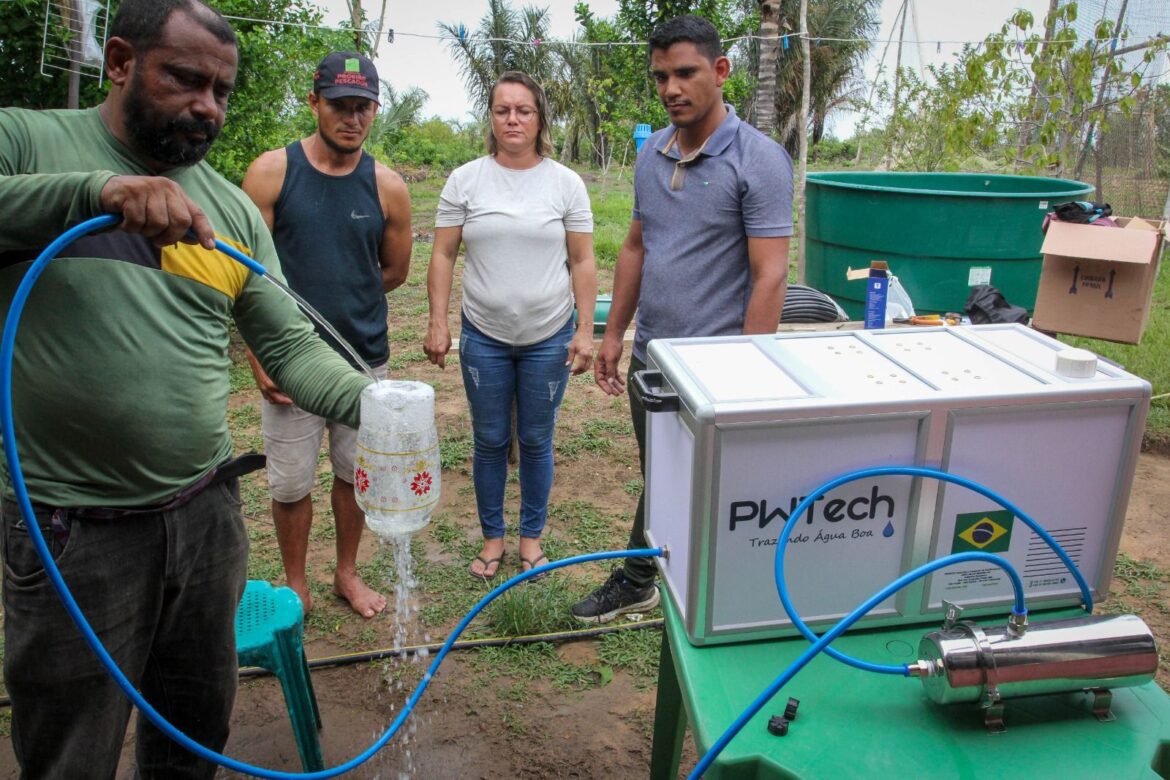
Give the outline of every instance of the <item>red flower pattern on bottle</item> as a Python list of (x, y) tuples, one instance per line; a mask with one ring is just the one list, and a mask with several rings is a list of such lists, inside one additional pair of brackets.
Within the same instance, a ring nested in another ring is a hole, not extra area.
[(423, 471), (415, 475), (411, 483), (411, 489), (418, 497), (429, 493), (432, 485), (432, 478), (428, 471)]

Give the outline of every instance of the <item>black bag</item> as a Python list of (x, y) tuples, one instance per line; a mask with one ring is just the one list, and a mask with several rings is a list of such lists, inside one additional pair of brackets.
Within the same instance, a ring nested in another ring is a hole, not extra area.
[(970, 319), (972, 324), (1000, 323), (1016, 323), (1027, 324), (1029, 318), (1026, 309), (1008, 303), (1000, 291), (995, 287), (988, 285), (977, 285), (972, 290), (964, 307), (964, 311)]
[(1055, 205), (1054, 210), (1056, 216), (1060, 221), (1088, 224), (1102, 217), (1109, 217), (1112, 213), (1111, 204), (1080, 201), (1072, 201)]

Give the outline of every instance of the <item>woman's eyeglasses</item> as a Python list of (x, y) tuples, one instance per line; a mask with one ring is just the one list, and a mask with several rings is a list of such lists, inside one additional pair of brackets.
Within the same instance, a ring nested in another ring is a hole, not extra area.
[(530, 121), (537, 116), (537, 110), (531, 107), (525, 106), (518, 107), (513, 109), (503, 106), (497, 106), (492, 109), (492, 113), (495, 118), (501, 121), (506, 121), (511, 113), (515, 113), (519, 121), (524, 122)]

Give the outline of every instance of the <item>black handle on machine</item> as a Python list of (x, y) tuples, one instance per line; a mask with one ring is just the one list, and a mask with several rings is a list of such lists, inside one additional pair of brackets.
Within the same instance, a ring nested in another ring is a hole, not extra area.
[(631, 392), (636, 394), (647, 412), (677, 412), (679, 407), (679, 398), (677, 392), (664, 389), (668, 386), (661, 371), (645, 369), (634, 372)]

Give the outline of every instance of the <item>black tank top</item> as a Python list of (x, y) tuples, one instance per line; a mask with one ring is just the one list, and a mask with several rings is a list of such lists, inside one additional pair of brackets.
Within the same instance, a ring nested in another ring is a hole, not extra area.
[[(326, 175), (312, 166), (305, 156), (300, 140), (286, 147), (287, 171), (275, 206), (273, 236), (283, 272), (290, 287), (308, 301), (339, 332), (368, 364), (377, 367), (387, 362), (389, 354), (387, 338), (387, 300), (383, 291), (379, 254), (385, 221), (377, 190), (373, 157), (363, 151), (355, 171), (341, 176)], [(319, 326), (317, 331), (352, 363), (352, 359)]]

